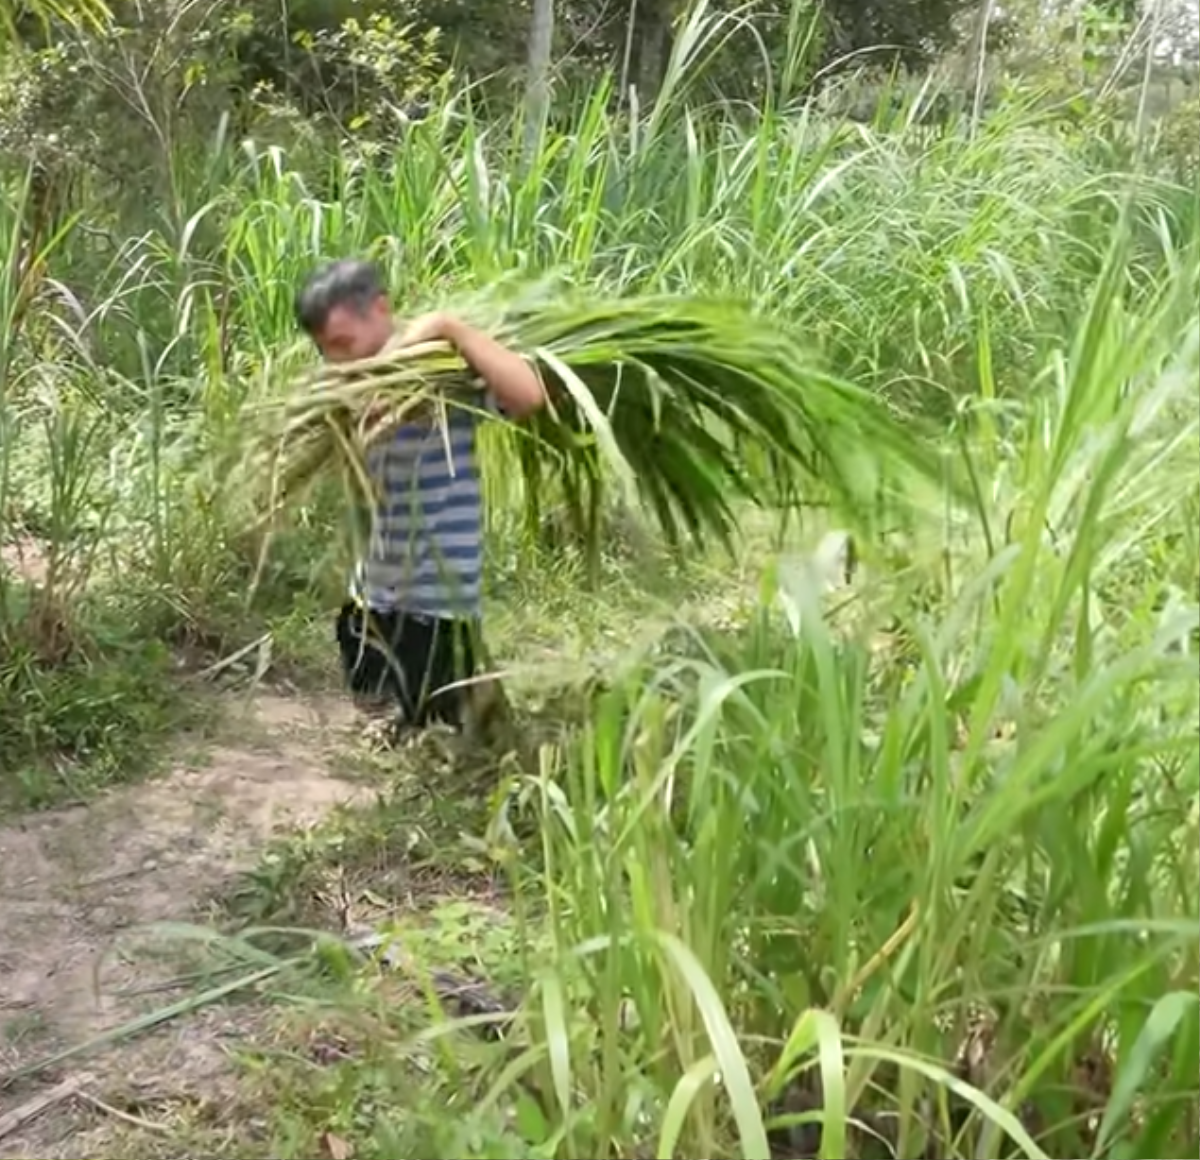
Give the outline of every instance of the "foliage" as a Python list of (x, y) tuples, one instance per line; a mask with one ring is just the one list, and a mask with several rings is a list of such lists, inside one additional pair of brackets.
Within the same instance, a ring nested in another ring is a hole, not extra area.
[(858, 58), (865, 54), (874, 59), (870, 63), (917, 69), (933, 64), (942, 51), (957, 42), (961, 16), (975, 7), (963, 0), (908, 0), (902, 3), (863, 3), (852, 0), (838, 0), (823, 7), (829, 25), (827, 52), (833, 61), (838, 57)]
[[(1051, 389), (1031, 397), (1002, 438), (980, 414), (968, 452), (994, 486), (980, 495), (969, 526), (942, 529), (953, 549), (938, 606), (921, 611), (909, 584), (931, 573), (918, 543), (910, 576), (893, 565), (863, 591), (855, 614), (831, 617), (803, 570), (783, 567), (748, 624), (721, 631), (686, 629), (664, 655), (642, 661), (593, 702), (584, 734), (504, 784), (485, 848), (512, 877), (513, 928), (482, 904), (459, 906), (478, 933), (463, 952), (437, 910), (419, 936), (399, 926), (322, 1021), (320, 1035), (345, 1045), (339, 1062), (318, 1070), (269, 1060), (255, 1070), (260, 1097), (279, 1111), (263, 1154), (301, 1157), (327, 1137), (368, 1160), (394, 1155), (1172, 1156), (1194, 1150), (1200, 1009), (1196, 1001), (1198, 740), (1193, 557), (1151, 580), (1141, 563), (1164, 541), (1163, 512), (1192, 528), (1200, 504), (1195, 252), (1138, 314), (1126, 312), (1116, 291), (1119, 250), (1101, 272), (1069, 349), (1046, 352)], [(493, 1011), (461, 1019), (422, 1015), (415, 999), (443, 967), (464, 962), (511, 986), (513, 944), (524, 951), (524, 993), (499, 1046), (472, 1036), (499, 1019)], [(421, 830), (408, 805), (390, 824)], [(331, 860), (347, 873), (344, 843)]]
[[(176, 177), (163, 166), (179, 164), (181, 151), (209, 149), (215, 133), (269, 138), (299, 155), (299, 146), (348, 138), (387, 149), (406, 133), (407, 123), (435, 100), (452, 71), (469, 78), (502, 109), (511, 101), (511, 83), (525, 67), (528, 8), (451, 0), (314, 0), (149, 4), (141, 0), (120, 0), (108, 7), (87, 2), (43, 5), (26, 30), (24, 52), (4, 55), (0, 93), (6, 131), (0, 137), (0, 159), (31, 161), (55, 176), (61, 201), (78, 202), (76, 184), (98, 182), (122, 204), (173, 203)], [(911, 0), (886, 4), (761, 0), (749, 6), (718, 0), (691, 6), (647, 0), (615, 9), (587, 0), (558, 5), (555, 74), (560, 92), (572, 93), (610, 72), (621, 82), (612, 99), (624, 102), (628, 84), (639, 85), (644, 107), (679, 70), (679, 55), (694, 57), (692, 34), (697, 11), (717, 20), (721, 33), (705, 46), (702, 69), (690, 58), (686, 73), (699, 72), (718, 101), (786, 104), (828, 86), (835, 75), (871, 75), (870, 97), (899, 70), (918, 75), (963, 53), (966, 72), (951, 66), (949, 106), (968, 104), (974, 86), (975, 8), (959, 0)], [(1084, 90), (1107, 101), (1146, 84), (1142, 72), (1148, 26), (1143, 16), (1097, 4), (1055, 15), (1019, 4), (992, 19), (987, 35), (989, 87), (1001, 76), (1053, 91), (1057, 103)], [(1192, 34), (1155, 16), (1155, 28), (1183, 46)], [(1179, 99), (1169, 77), (1164, 111)]]
[(0, 8), (0, 53), (7, 54), (20, 49), (26, 31), (31, 24), (37, 24), (43, 29), (54, 22), (71, 26), (102, 26), (109, 13), (103, 0), (6, 0)]
[(1192, 98), (1177, 105), (1163, 119), (1160, 125), (1159, 146), (1164, 153), (1176, 161), (1181, 178), (1195, 182), (1200, 176), (1200, 94), (1195, 94)]
[(170, 683), (173, 665), (165, 647), (153, 642), (139, 649), (110, 626), (91, 645), (103, 647), (102, 664), (94, 664), (87, 653), (78, 653), (71, 661), (47, 668), (39, 655), (6, 633), (0, 681), (0, 741), (4, 754), (4, 778), (0, 785), (0, 815), (17, 808), (39, 808), (69, 800), (83, 800), (98, 788), (138, 778), (154, 765), (161, 739), (197, 719), (197, 704), (180, 700)]
[[(802, 338), (814, 362), (883, 395), (895, 413), (930, 413), (946, 424), (981, 390), (996, 401), (998, 430), (1030, 388), (1030, 358), (1077, 316), (1119, 215), (1115, 191), (1130, 188), (1135, 229), (1124, 276), (1133, 306), (1156, 281), (1165, 253), (1195, 227), (1188, 192), (1169, 183), (1110, 171), (1111, 159), (1017, 103), (996, 111), (969, 137), (965, 126), (928, 136), (919, 99), (854, 130), (816, 116), (703, 117), (669, 101), (640, 125), (611, 112), (601, 85), (565, 129), (551, 129), (532, 159), (521, 156), (521, 133), (481, 124), (468, 103), (453, 101), (409, 129), (404, 149), (369, 162), (346, 152), (312, 175), (271, 150), (241, 150), (228, 138), (202, 157), (188, 149), (167, 161), (181, 199), (171, 220), (123, 236), (107, 202), (86, 220), (30, 239), (27, 228), (38, 185), (8, 191), (0, 218), (5, 440), (0, 475), (6, 543), (23, 534), (50, 537), (67, 589), (46, 599), (50, 626), (78, 620), (84, 607), (69, 594), (119, 576), (141, 578), (123, 587), (134, 621), (167, 641), (237, 648), (309, 588), (333, 600), (345, 549), (337, 533), (339, 497), (324, 492), (277, 541), (249, 624), (245, 604), (263, 544), (251, 533), (252, 497), (230, 490), (223, 465), (241, 444), (240, 414), (292, 363), (292, 291), (317, 257), (373, 252), (388, 270), (401, 308), (495, 283), (506, 272), (525, 280), (553, 270), (575, 284), (623, 294), (689, 293), (752, 302)], [(527, 548), (520, 473), (498, 447), (488, 471), (491, 528), (507, 571)], [(34, 240), (44, 281), (23, 278), (21, 251)], [(551, 488), (538, 497), (548, 520), (567, 498)], [(980, 362), (979, 328), (987, 328), (986, 362)], [(89, 634), (67, 623), (65, 639)]]
[[(69, 206), (72, 187), (92, 187), (128, 219), (153, 203), (177, 211), (184, 172), (204, 166), (203, 156), (225, 132), (254, 135), (263, 131), (280, 143), (296, 147), (351, 134), (366, 141), (389, 141), (402, 129), (404, 108), (437, 90), (444, 68), (436, 55), (437, 29), (416, 33), (387, 14), (349, 15), (335, 27), (277, 26), (279, 6), (185, 3), (146, 6), (129, 0), (99, 31), (76, 23), (66, 26), (45, 46), (5, 61), (0, 104), (5, 110), (0, 155), (33, 166), (65, 188), (56, 192), (59, 202)], [(270, 53), (287, 67), (262, 61), (262, 38), (275, 37)], [(218, 188), (221, 172), (209, 172), (205, 187)]]
[[(435, 830), (409, 799), (361, 820), (367, 840), (327, 834), (298, 860), (259, 869), (273, 892), (341, 870), (414, 923), (411, 876), (389, 886), (379, 864), (444, 846), (457, 872), (509, 883), (487, 935), (407, 937), (417, 960), (316, 940), (316, 951), (274, 958), (159, 1015), (158, 1022), (262, 980), (305, 1001), (279, 1013), (284, 1049), (256, 1069), (257, 1107), (238, 1126), (238, 1156), (317, 1156), (333, 1136), (362, 1158), (387, 1156), (870, 1155), (1180, 1156), (1196, 1151), (1198, 788), (1196, 659), (1198, 242), (1194, 192), (1162, 154), (1083, 132), (1019, 94), (975, 118), (930, 118), (931, 92), (881, 101), (868, 122), (852, 124), (804, 108), (698, 108), (690, 77), (669, 77), (653, 109), (619, 109), (605, 83), (560, 109), (529, 154), (520, 122), (485, 120), (471, 98), (453, 92), (388, 152), (326, 151), (318, 134), (287, 150), (223, 139), (164, 158), (175, 202), (123, 231), (108, 200), (30, 236), (37, 183), (5, 185), (0, 210), (1, 742), (10, 797), (9, 748), (43, 760), (14, 793), (41, 804), (115, 777), (175, 704), (164, 647), (225, 653), (341, 597), (341, 496), (316, 489), (281, 538), (252, 609), (245, 604), (260, 551), (252, 493), (229, 486), (224, 467), (243, 445), (242, 420), (294, 366), (292, 292), (310, 263), (333, 254), (374, 253), (386, 267), (399, 304), (500, 300), (497, 283), (559, 272), (597, 301), (735, 299), (896, 417), (934, 416), (970, 487), (965, 499), (926, 481), (913, 527), (866, 539), (864, 584), (838, 612), (764, 538), (798, 551), (802, 540), (749, 507), (735, 509), (751, 563), (700, 555), (718, 612), (636, 659), (606, 655), (580, 730), (558, 720), (544, 749), (467, 789), (425, 758), (390, 767), (400, 790), (416, 784), (444, 811), (494, 795), (485, 833), (460, 813)], [(646, 603), (605, 605), (562, 554), (530, 542), (517, 453), (499, 437), (485, 447), (491, 603), (509, 622), (574, 641), (588, 617), (599, 640), (648, 617), (653, 580), (674, 612), (689, 594), (667, 554), (624, 564)], [(434, 975), (462, 960), (520, 990), (510, 1012), (449, 1019)], [(318, 1015), (354, 1046), (319, 1067), (290, 1048)], [(47, 776), (64, 751), (104, 751), (95, 779)], [(32, 540), (52, 562), (45, 577), (13, 576), (13, 542)], [(544, 508), (569, 507), (571, 495), (545, 485)], [(502, 636), (514, 663), (528, 640)], [(472, 1030), (501, 1023), (499, 1045)]]

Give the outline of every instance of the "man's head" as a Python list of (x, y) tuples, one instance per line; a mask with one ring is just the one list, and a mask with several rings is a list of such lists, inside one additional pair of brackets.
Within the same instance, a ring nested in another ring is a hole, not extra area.
[(296, 315), (300, 326), (311, 336), (324, 357), (330, 362), (345, 362), (372, 357), (380, 353), (394, 333), (394, 324), (379, 270), (370, 262), (348, 259), (328, 263), (310, 276), (296, 297)]

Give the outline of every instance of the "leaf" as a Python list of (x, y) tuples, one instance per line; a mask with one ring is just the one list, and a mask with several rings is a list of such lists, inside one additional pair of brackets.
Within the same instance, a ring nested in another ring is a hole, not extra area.
[(774, 1099), (795, 1075), (797, 1062), (816, 1046), (825, 1107), (817, 1118), (822, 1122), (820, 1153), (821, 1158), (836, 1158), (845, 1155), (847, 1114), (844, 1057), (841, 1035), (836, 1019), (827, 1011), (808, 1009), (798, 1018), (767, 1082), (767, 1093)]
[(697, 1096), (706, 1085), (712, 1082), (716, 1075), (716, 1061), (712, 1055), (708, 1055), (690, 1066), (676, 1083), (663, 1116), (656, 1153), (657, 1160), (673, 1160), (690, 1109)]
[(1177, 991), (1164, 995), (1155, 1003), (1119, 1071), (1096, 1140), (1093, 1156), (1105, 1156), (1115, 1132), (1129, 1124), (1129, 1115), (1137, 1093), (1163, 1047), (1175, 1032), (1180, 1023), (1199, 1002), (1196, 993)]
[(325, 1150), (331, 1160), (352, 1160), (354, 1150), (352, 1144), (332, 1132), (325, 1132), (322, 1137), (322, 1143)]
[(848, 1057), (865, 1057), (874, 1061), (890, 1063), (917, 1073), (947, 1089), (971, 1105), (990, 1125), (1013, 1141), (1029, 1160), (1050, 1160), (1049, 1156), (1036, 1143), (1020, 1121), (1013, 1113), (986, 1094), (947, 1070), (910, 1052), (881, 1045), (864, 1045), (845, 1052)]
[[(769, 1160), (771, 1153), (748, 1065), (719, 994), (695, 954), (680, 940), (667, 932), (655, 931), (652, 936), (687, 986), (702, 1020), (729, 1099), (739, 1138), (741, 1154), (746, 1160)], [(680, 1101), (693, 1099), (697, 1089), (686, 1084), (679, 1097)]]

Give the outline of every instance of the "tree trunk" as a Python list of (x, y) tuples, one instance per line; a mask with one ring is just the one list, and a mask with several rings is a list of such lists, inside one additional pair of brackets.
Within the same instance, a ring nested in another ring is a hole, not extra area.
[(986, 85), (988, 31), (994, 14), (995, 0), (979, 0), (974, 26), (966, 59), (966, 91), (971, 94), (971, 106), (970, 125), (972, 134), (976, 131), (982, 115)]
[(527, 161), (531, 160), (537, 150), (549, 111), (554, 15), (553, 0), (533, 0), (528, 49), (528, 73), (526, 97), (525, 152)]
[(642, 103), (649, 104), (658, 93), (668, 67), (673, 46), (673, 10), (671, 0), (636, 0), (632, 14), (636, 27), (631, 36), (634, 58), (631, 74)]

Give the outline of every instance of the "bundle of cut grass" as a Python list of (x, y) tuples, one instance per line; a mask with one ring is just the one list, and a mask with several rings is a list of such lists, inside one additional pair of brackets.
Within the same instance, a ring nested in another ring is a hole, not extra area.
[[(937, 455), (868, 393), (813, 368), (802, 344), (778, 324), (735, 304), (681, 297), (584, 298), (541, 287), (505, 301), (469, 300), (454, 304), (453, 312), (534, 361), (548, 393), (549, 406), (514, 433), (530, 518), (536, 520), (546, 480), (556, 478), (579, 536), (588, 543), (597, 538), (603, 489), (616, 484), (648, 506), (668, 539), (732, 539), (737, 500), (769, 505), (788, 504), (805, 486), (860, 524), (877, 497), (881, 479), (898, 477), (897, 468), (931, 476), (939, 471)], [(364, 456), (373, 439), (420, 413), (436, 418), (452, 406), (481, 406), (470, 373), (454, 352), (439, 344), (395, 350), (379, 360), (325, 367), (305, 387), (274, 402), (251, 469), (270, 490), (269, 513), (302, 497), (314, 479), (337, 471), (367, 498), (372, 494)]]

